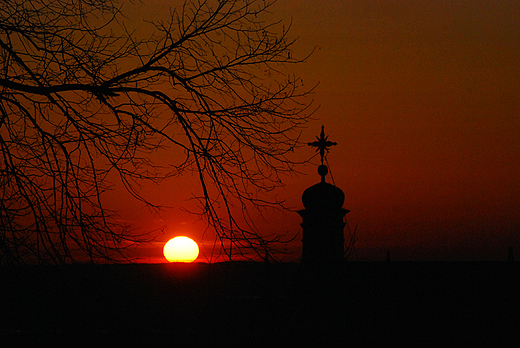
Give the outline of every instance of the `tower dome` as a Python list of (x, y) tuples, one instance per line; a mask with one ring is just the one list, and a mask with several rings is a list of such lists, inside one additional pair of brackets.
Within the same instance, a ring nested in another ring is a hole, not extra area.
[(314, 211), (327, 211), (341, 209), (345, 199), (345, 195), (343, 191), (337, 187), (326, 182), (321, 182), (306, 189), (302, 196), (302, 202), (305, 208)]

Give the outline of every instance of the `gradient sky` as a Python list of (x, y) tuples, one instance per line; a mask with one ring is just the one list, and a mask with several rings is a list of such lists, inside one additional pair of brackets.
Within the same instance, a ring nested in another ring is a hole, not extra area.
[[(344, 207), (352, 211), (346, 217), (351, 228), (357, 227), (356, 254), (350, 258), (362, 260), (384, 260), (387, 249), (394, 260), (501, 260), (506, 258), (508, 247), (512, 245), (520, 258), (520, 4), (517, 0), (476, 0), (468, 1), (428, 0), (333, 0), (280, 0), (272, 12), (275, 17), (292, 21), (292, 35), (301, 37), (295, 49), (302, 54), (316, 48), (310, 59), (295, 70), (309, 86), (320, 83), (313, 98), (320, 107), (302, 138), (312, 142), (324, 124), (330, 140), (339, 142), (328, 154), (329, 167), (335, 184), (347, 194)], [(193, 225), (194, 218), (180, 211), (191, 193), (179, 187), (189, 187), (194, 178), (186, 177), (151, 191), (151, 196), (173, 207), (153, 218), (129, 208), (122, 218), (152, 227), (166, 226), (165, 232), (155, 245), (143, 251), (143, 255), (157, 256), (163, 241), (178, 234), (188, 234), (200, 242), (203, 224)], [(290, 206), (301, 210), (301, 192), (319, 181), (315, 164), (303, 168), (305, 175), (287, 180), (284, 194)], [(301, 233), (300, 218), (296, 212), (271, 216), (280, 232)], [(315, 150), (302, 148), (298, 156), (311, 156)], [(174, 2), (155, 0), (163, 8)], [(299, 257), (299, 242), (292, 247)]]

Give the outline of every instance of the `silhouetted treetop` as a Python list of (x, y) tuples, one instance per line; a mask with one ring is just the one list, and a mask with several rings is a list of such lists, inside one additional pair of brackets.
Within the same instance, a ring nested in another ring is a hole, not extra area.
[[(175, 7), (162, 21), (141, 23), (143, 30), (131, 31), (125, 12), (130, 3), (107, 0), (12, 0), (0, 2), (0, 221), (0, 263), (15, 263), (23, 260), (56, 263), (68, 262), (86, 257), (92, 261), (113, 260), (126, 246), (145, 241), (148, 237), (116, 222), (116, 212), (107, 209), (103, 197), (112, 180), (119, 180), (133, 196), (151, 207), (156, 206), (139, 191), (143, 182), (160, 180), (191, 171), (196, 172), (200, 183), (200, 214), (204, 215), (228, 257), (250, 248), (264, 256), (281, 237), (260, 234), (248, 218), (248, 208), (282, 203), (268, 200), (261, 195), (281, 185), (279, 174), (292, 170), (295, 163), (290, 157), (309, 114), (308, 89), (303, 89), (300, 80), (291, 74), (288, 65), (304, 61), (291, 51), (294, 41), (288, 37), (288, 27), (272, 19), (269, 10), (275, 2), (258, 0), (188, 1)], [(175, 163), (157, 163), (151, 154), (165, 149), (179, 154)], [(233, 204), (244, 214), (239, 220)]]

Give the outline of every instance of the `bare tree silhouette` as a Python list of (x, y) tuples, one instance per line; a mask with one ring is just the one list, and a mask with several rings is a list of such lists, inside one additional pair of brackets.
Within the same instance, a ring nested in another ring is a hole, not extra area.
[[(292, 171), (296, 162), (289, 157), (298, 141), (299, 132), (311, 113), (308, 95), (312, 89), (304, 89), (300, 80), (288, 72), (287, 65), (302, 62), (292, 51), (294, 41), (288, 37), (288, 28), (269, 18), (273, 0), (189, 0), (170, 14), (169, 21), (150, 23), (154, 32), (147, 37), (128, 30), (124, 23), (123, 6), (116, 0), (12, 0), (0, 2), (0, 224), (0, 264), (21, 262), (64, 263), (87, 257), (90, 261), (113, 260), (125, 255), (125, 247), (147, 240), (150, 234), (140, 234), (117, 222), (117, 212), (108, 209), (102, 198), (115, 177), (136, 199), (153, 208), (154, 204), (141, 194), (139, 187), (144, 182), (174, 177), (190, 170), (197, 173), (200, 184), (201, 213), (215, 232), (225, 254), (230, 258), (249, 249), (264, 257), (282, 237), (275, 235), (262, 235), (252, 225), (247, 212), (252, 207), (277, 206), (283, 202), (264, 198), (263, 194), (281, 185), (280, 173)], [(182, 154), (182, 161), (166, 165), (153, 162), (149, 156), (162, 148)]]

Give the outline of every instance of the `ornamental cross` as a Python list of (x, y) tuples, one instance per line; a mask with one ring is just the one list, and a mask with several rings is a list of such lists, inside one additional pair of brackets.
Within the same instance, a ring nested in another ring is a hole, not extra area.
[(320, 138), (316, 137), (318, 141), (310, 142), (308, 144), (309, 146), (316, 147), (316, 151), (320, 151), (321, 160), (321, 164), (323, 165), (325, 153), (325, 151), (329, 152), (329, 147), (337, 145), (337, 143), (336, 142), (328, 141), (328, 136), (325, 136), (324, 130), (324, 126), (322, 125), (321, 129)]

